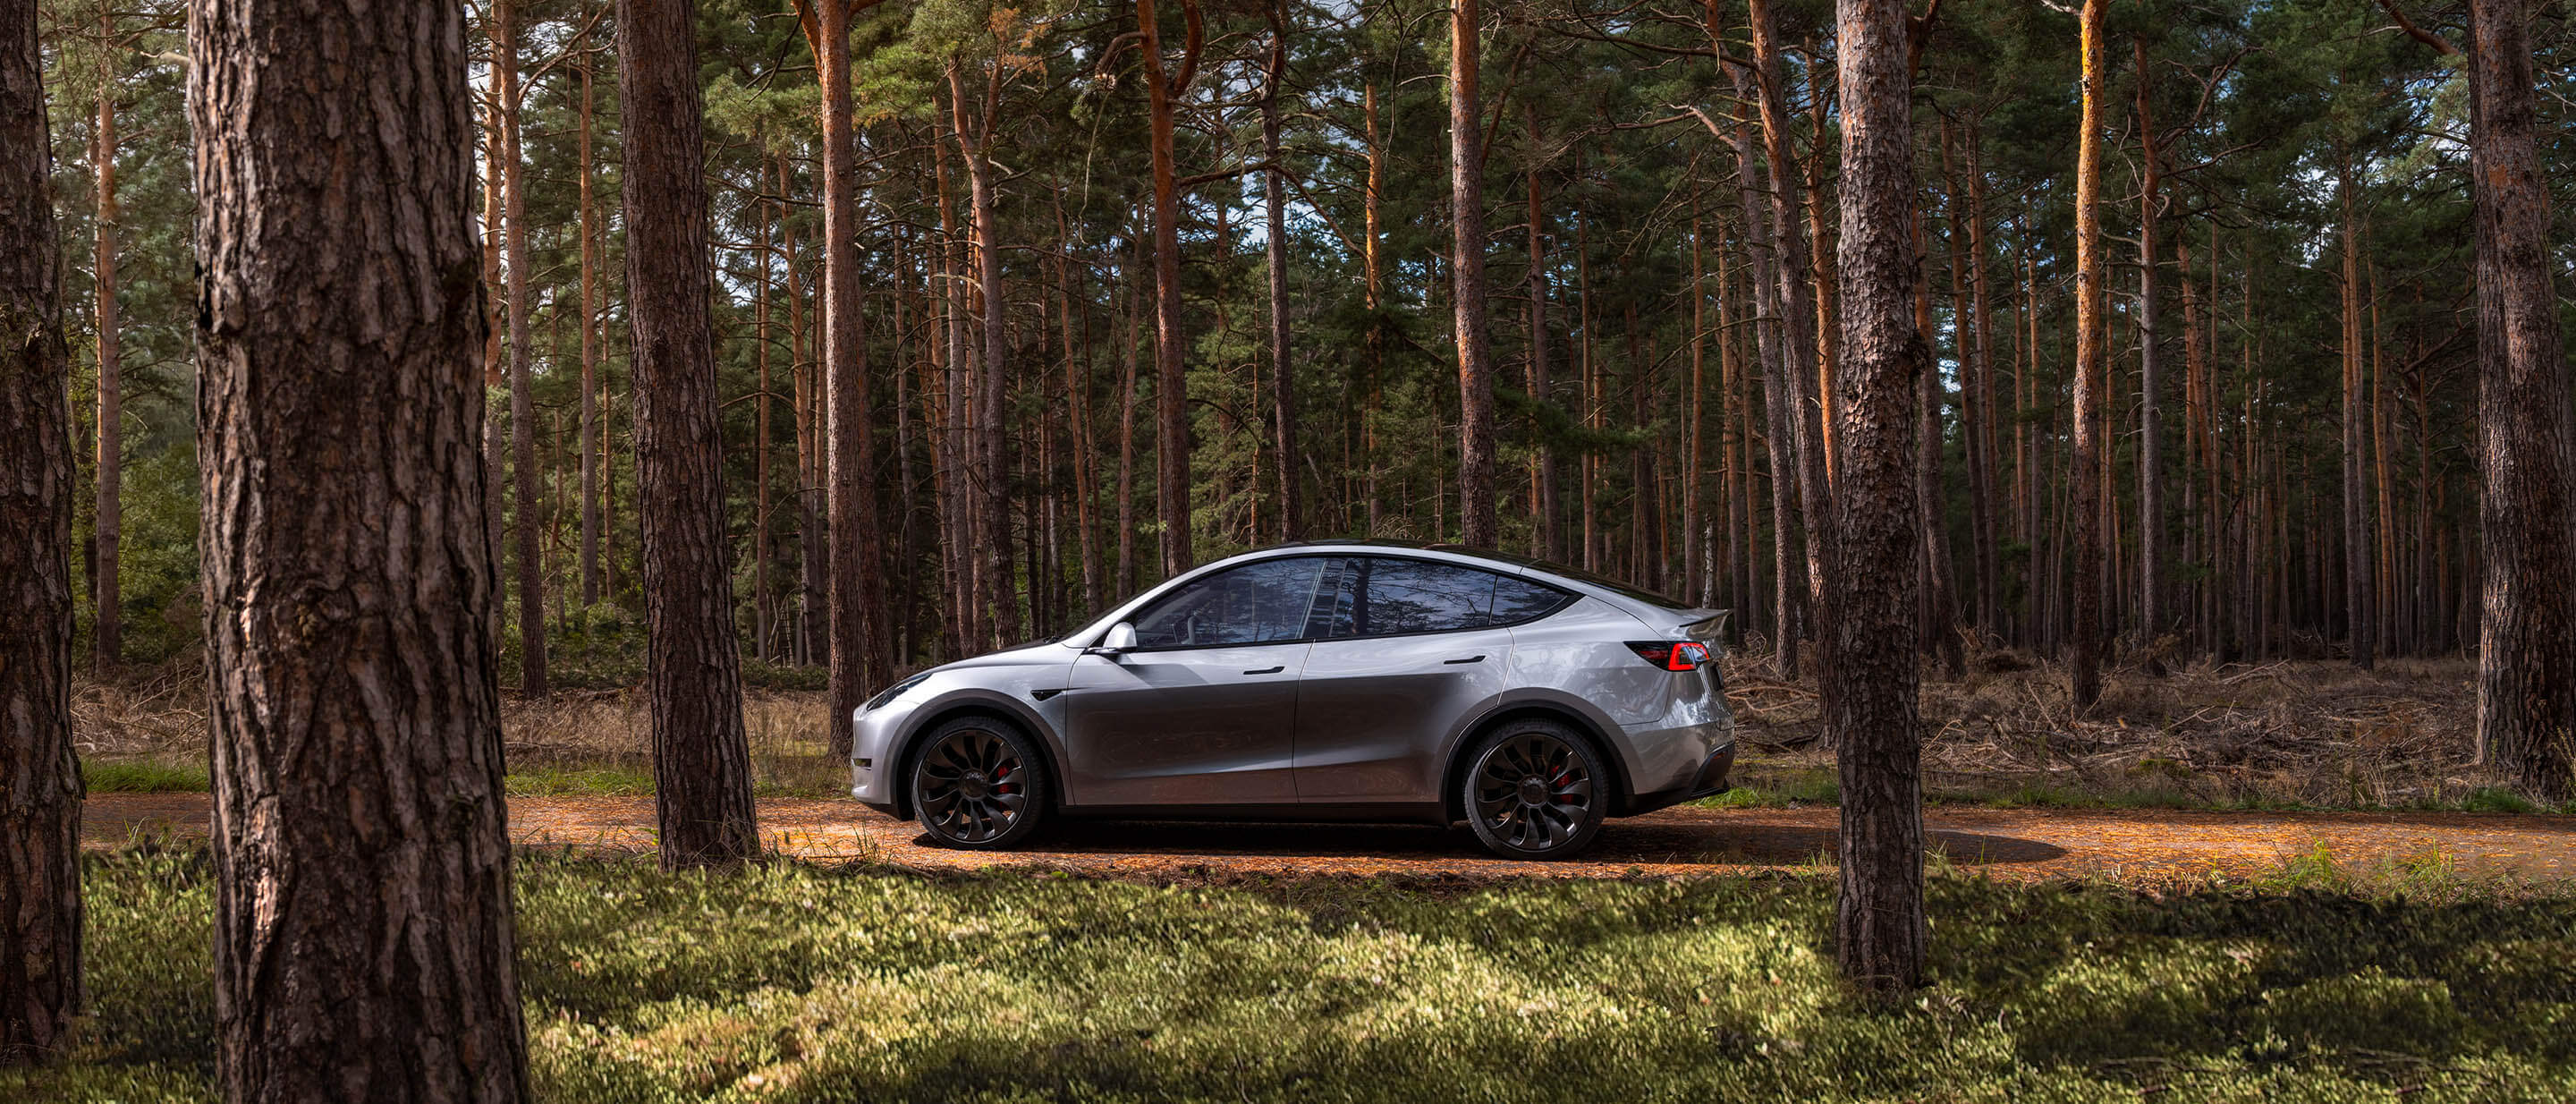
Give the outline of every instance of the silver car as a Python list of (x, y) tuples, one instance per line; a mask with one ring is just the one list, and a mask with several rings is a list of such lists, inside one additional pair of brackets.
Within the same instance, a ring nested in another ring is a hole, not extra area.
[(1724, 616), (1542, 561), (1449, 547), (1370, 541), (1290, 544), (1216, 561), (1161, 584), (1063, 637), (940, 666), (887, 687), (856, 714), (852, 794), (876, 810), (919, 820), (932, 842), (962, 848), (1008, 848), (1054, 817), (1469, 823), (1486, 848), (1511, 858), (1565, 857), (1589, 845), (1607, 817), (1633, 815), (1725, 789), (1734, 754), (1733, 726), (1715, 663)]

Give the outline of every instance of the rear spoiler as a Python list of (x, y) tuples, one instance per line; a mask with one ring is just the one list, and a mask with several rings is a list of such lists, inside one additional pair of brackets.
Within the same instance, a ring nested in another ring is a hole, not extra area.
[(1676, 614), (1684, 620), (1678, 627), (1680, 632), (1689, 639), (1710, 645), (1713, 652), (1722, 653), (1722, 638), (1724, 628), (1731, 611), (1723, 609), (1701, 609)]

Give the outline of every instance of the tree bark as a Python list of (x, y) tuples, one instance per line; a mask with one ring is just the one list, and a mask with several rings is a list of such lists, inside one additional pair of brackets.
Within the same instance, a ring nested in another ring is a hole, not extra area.
[(2100, 221), (2100, 140), (2105, 102), (2104, 0), (2084, 0), (2079, 14), (2082, 64), (2082, 108), (2075, 196), (2076, 241), (2077, 359), (2073, 389), (2073, 523), (2075, 550), (2072, 639), (2069, 651), (2070, 689), (2077, 710), (2089, 709), (2100, 696), (2101, 671), (2102, 482), (2101, 389), (2107, 347), (2103, 314), (2104, 245)]
[(2008, 636), (2003, 618), (1998, 515), (2005, 502), (1996, 485), (2001, 464), (1992, 334), (1990, 326), (1991, 283), (1988, 271), (1990, 256), (1986, 242), (1984, 187), (1980, 130), (1972, 121), (1964, 137), (1968, 205), (1966, 215), (1970, 279), (1972, 347), (1968, 374), (1974, 394), (1963, 393), (1964, 425), (1976, 441), (1971, 469), (1971, 526), (1976, 558), (1977, 622), (1981, 630), (1999, 640)]
[(2364, 377), (2362, 341), (2359, 236), (2352, 193), (2356, 185), (2347, 151), (2338, 182), (2341, 203), (2342, 303), (2342, 501), (2346, 622), (2351, 661), (2357, 669), (2368, 670), (2375, 666), (2376, 623), (2373, 546), (2365, 465), (2368, 461), (2363, 393)]
[(616, 31), (626, 138), (624, 189), (643, 588), (648, 639), (646, 687), (654, 754), (660, 855), (665, 868), (730, 864), (758, 854), (741, 691), (722, 480), (720, 423), (710, 320), (712, 282), (693, 0), (671, 3), (618, 0)]
[[(1921, 581), (1919, 619), (1924, 652), (1937, 656), (1948, 678), (1955, 680), (1964, 675), (1964, 662), (1954, 565), (1946, 533), (1946, 513), (1942, 493), (1944, 431), (1941, 420), (1943, 387), (1937, 370), (1916, 371), (1913, 480), (1919, 535)], [(1914, 324), (1927, 366), (1935, 340), (1923, 211), (1911, 203), (1908, 256), (1914, 260), (1911, 293)]]
[[(1799, 167), (1791, 149), (1776, 29), (1766, 0), (1751, 0), (1749, 8), (1755, 57), (1752, 73), (1737, 72), (1738, 95), (1743, 96), (1749, 83), (1757, 107), (1772, 186), (1769, 193), (1782, 324), (1782, 373), (1800, 508), (1806, 527), (1808, 590), (1819, 624), (1830, 625), (1832, 615), (1827, 601), (1827, 566), (1832, 560), (1834, 512), (1821, 396), (1815, 393), (1818, 334), (1812, 291), (1812, 269), (1806, 234), (1800, 222)], [(1817, 635), (1819, 669), (1830, 668), (1832, 638), (1828, 630)]]
[(1280, 95), (1290, 57), (1286, 37), (1290, 19), (1287, 0), (1272, 0), (1265, 9), (1271, 36), (1261, 111), (1264, 158), (1272, 167), (1265, 175), (1265, 220), (1273, 410), (1272, 447), (1275, 481), (1279, 500), (1277, 512), (1278, 538), (1283, 542), (1298, 540), (1303, 532), (1297, 436), (1296, 387), (1289, 313), (1287, 235), (1285, 208), (1285, 167), (1282, 161)]
[[(595, 158), (592, 144), (594, 125), (593, 71), (587, 61), (579, 67), (580, 109), (578, 120), (580, 273), (581, 289), (581, 357), (580, 441), (581, 545), (579, 556), (580, 584), (585, 607), (600, 601), (599, 544), (601, 517), (598, 479), (602, 457), (597, 395), (600, 336), (598, 280), (600, 234), (594, 195)], [(761, 412), (765, 420), (768, 409), (765, 384)], [(764, 450), (768, 439), (765, 430), (762, 436)]]
[(2469, 76), (2472, 93), (2472, 189), (2476, 207), (2479, 397), (2481, 614), (2477, 709), (2480, 754), (2537, 796), (2563, 800), (2576, 788), (2576, 638), (2567, 628), (2576, 617), (2576, 581), (2567, 568), (2576, 557), (2570, 493), (2576, 493), (2576, 438), (2571, 438), (2569, 399), (2549, 244), (2549, 196), (2537, 153), (2537, 113), (2529, 30), (2530, 6), (2517, 0), (2470, 0)]
[(1451, 46), (1448, 77), (1451, 132), (1452, 302), (1461, 402), (1461, 445), (1459, 474), (1462, 542), (1471, 548), (1492, 548), (1498, 545), (1495, 493), (1495, 439), (1483, 208), (1483, 121), (1479, 83), (1480, 59), (1479, 0), (1453, 0), (1451, 7)]
[(759, 276), (754, 286), (754, 350), (756, 382), (754, 397), (753, 607), (753, 655), (760, 660), (769, 661), (774, 610), (769, 575), (771, 564), (771, 470), (772, 466), (771, 385), (771, 306), (774, 264), (772, 202), (757, 195), (750, 200), (757, 211)]
[[(952, 55), (946, 68), (960, 159), (967, 172), (976, 272), (976, 292), (981, 305), (981, 370), (974, 389), (972, 485), (981, 534), (980, 600), (986, 608), (991, 647), (1015, 644), (1020, 636), (1019, 594), (1010, 557), (1009, 467), (1003, 422), (1007, 410), (1005, 396), (1011, 371), (1006, 290), (998, 238), (997, 196), (989, 150), (993, 117), (998, 111), (998, 75), (988, 76), (980, 111), (970, 120), (961, 61)], [(1040, 580), (1030, 578), (1033, 599)]]
[(1180, 0), (1188, 31), (1178, 71), (1167, 77), (1155, 0), (1137, 0), (1149, 110), (1149, 139), (1153, 186), (1153, 244), (1155, 264), (1155, 340), (1157, 373), (1158, 453), (1157, 494), (1163, 576), (1174, 577), (1193, 566), (1191, 502), (1191, 453), (1186, 408), (1186, 340), (1179, 278), (1178, 189), (1175, 171), (1173, 99), (1185, 94), (1195, 74), (1202, 40), (1202, 22), (1197, 0)]
[(0, 588), (0, 708), (0, 1068), (49, 1060), (65, 1049), (84, 1002), (82, 963), (83, 911), (79, 868), (83, 783), (73, 743), (70, 697), (74, 605), (70, 558), (75, 473), (68, 394), (69, 354), (63, 331), (60, 256), (50, 183), (51, 160), (35, 0), (0, 0), (0, 424), (12, 427), (0, 440)]
[(541, 508), (534, 450), (534, 410), (529, 377), (532, 357), (527, 282), (530, 263), (526, 238), (527, 216), (520, 128), (522, 100), (517, 60), (518, 33), (514, 0), (495, 0), (492, 68), (500, 127), (500, 152), (504, 215), (505, 304), (511, 421), (515, 548), (522, 693), (539, 696), (548, 693), (543, 613), (543, 577), (538, 548)]
[(881, 646), (878, 527), (872, 432), (859, 275), (857, 188), (848, 52), (850, 6), (838, 0), (818, 0), (812, 45), (822, 88), (822, 181), (824, 226), (823, 385), (827, 410), (825, 462), (828, 513), (829, 695), (828, 751), (836, 760), (846, 758), (851, 747), (855, 712), (870, 694)]
[[(1540, 176), (1542, 157), (1538, 107), (1525, 101), (1527, 222), (1529, 269), (1527, 278), (1529, 303), (1530, 337), (1528, 395), (1534, 407), (1549, 403), (1553, 388), (1549, 359), (1550, 336), (1546, 317), (1549, 283)], [(1532, 548), (1540, 558), (1561, 558), (1556, 481), (1552, 451), (1532, 418), (1531, 505), (1533, 516)]]
[(1795, 682), (1801, 674), (1801, 610), (1811, 606), (1810, 575), (1802, 573), (1796, 535), (1804, 512), (1801, 497), (1801, 457), (1793, 424), (1799, 413), (1788, 379), (1793, 374), (1785, 334), (1790, 327), (1773, 264), (1773, 222), (1761, 209), (1760, 194), (1767, 190), (1768, 176), (1754, 159), (1748, 128), (1739, 122), (1730, 134), (1738, 156), (1740, 197), (1747, 231), (1749, 267), (1756, 313), (1769, 321), (1756, 327), (1757, 356), (1761, 360), (1767, 455), (1772, 481), (1775, 673), (1783, 680)]
[(366, 19), (316, 19), (305, 5), (274, 0), (197, 0), (188, 35), (195, 165), (202, 551), (214, 795), (218, 1078), (227, 1100), (515, 1101), (529, 1095), (514, 950), (497, 687), (497, 566), (480, 525), (489, 477), (476, 448), (486, 411), (476, 369), (487, 323), (472, 227), (471, 117), (461, 7), (428, 1), (378, 6)]
[(1838, 0), (1840, 90), (1843, 113), (1843, 178), (1839, 256), (1842, 345), (1837, 374), (1840, 461), (1835, 489), (1836, 533), (1829, 629), (1834, 639), (1823, 698), (1842, 785), (1837, 946), (1843, 974), (1864, 988), (1886, 994), (1919, 985), (1928, 940), (1923, 893), (1917, 661), (1905, 634), (1887, 631), (1914, 611), (1918, 552), (1913, 445), (1917, 379), (1927, 373), (1929, 356), (1908, 309), (1918, 278), (1909, 225), (1913, 194), (1908, 18), (1903, 0)]
[(2157, 234), (2161, 203), (2161, 150), (2152, 110), (2150, 71), (2144, 38), (2132, 40), (2137, 70), (2136, 104), (2141, 148), (2138, 339), (2140, 350), (2139, 440), (2136, 476), (2139, 490), (2138, 579), (2141, 636), (2148, 647), (2150, 672), (2161, 669), (2154, 648), (2156, 639), (2168, 629), (2168, 545), (2165, 517), (2162, 406), (2164, 389), (2158, 280), (2160, 257)]
[[(112, 59), (102, 56), (96, 99), (96, 127), (92, 153), (96, 191), (93, 286), (96, 315), (96, 486), (93, 571), (94, 625), (92, 656), (93, 668), (104, 677), (121, 659), (120, 549), (121, 545), (121, 339), (119, 315), (118, 235), (121, 220), (117, 176), (118, 135)], [(109, 7), (102, 1), (99, 8), (101, 43), (112, 43), (113, 25)]]

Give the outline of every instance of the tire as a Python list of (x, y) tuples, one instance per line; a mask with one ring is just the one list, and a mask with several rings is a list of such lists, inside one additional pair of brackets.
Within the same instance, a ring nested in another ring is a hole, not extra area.
[(945, 847), (972, 850), (1002, 850), (1025, 842), (1046, 817), (1048, 786), (1046, 764), (1029, 737), (1017, 727), (995, 717), (969, 716), (946, 722), (924, 737), (909, 763), (906, 782), (913, 811), (932, 843)]
[(1497, 856), (1515, 859), (1559, 859), (1578, 854), (1592, 843), (1608, 813), (1613, 788), (1607, 766), (1588, 738), (1558, 722), (1533, 717), (1504, 724), (1475, 743), (1460, 782), (1461, 805), (1482, 846)]

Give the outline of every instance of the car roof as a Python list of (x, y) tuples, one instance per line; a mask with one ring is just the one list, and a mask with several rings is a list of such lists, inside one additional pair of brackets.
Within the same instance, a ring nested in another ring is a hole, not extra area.
[(1308, 540), (1287, 542), (1249, 551), (1228, 559), (1343, 551), (1366, 552), (1424, 552), (1440, 558), (1478, 562), (1519, 575), (1537, 575), (1552, 583), (1573, 584), (1612, 596), (1621, 601), (1654, 608), (1660, 611), (1690, 611), (1688, 604), (1618, 580), (1567, 565), (1523, 555), (1451, 543), (1435, 543), (1383, 538), (1353, 538), (1334, 540)]

